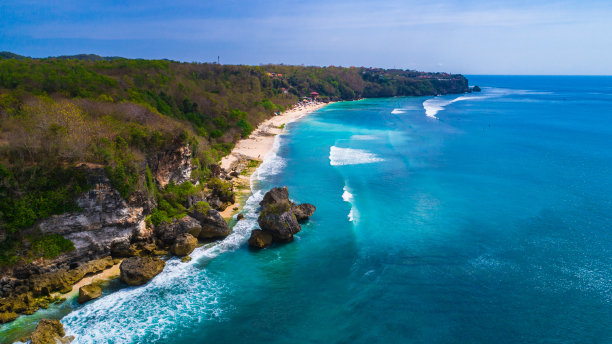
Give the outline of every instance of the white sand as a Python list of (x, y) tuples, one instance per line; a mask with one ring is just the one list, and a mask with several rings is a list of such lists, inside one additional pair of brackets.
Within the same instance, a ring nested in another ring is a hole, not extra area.
[(290, 110), (286, 111), (263, 122), (254, 130), (248, 138), (240, 140), (229, 155), (225, 157), (221, 160), (221, 167), (229, 171), (232, 164), (236, 161), (240, 155), (245, 155), (248, 159), (261, 160), (272, 150), (275, 136), (283, 131), (280, 127), (285, 124), (292, 122), (310, 113), (327, 105), (329, 103), (311, 103), (298, 106)]

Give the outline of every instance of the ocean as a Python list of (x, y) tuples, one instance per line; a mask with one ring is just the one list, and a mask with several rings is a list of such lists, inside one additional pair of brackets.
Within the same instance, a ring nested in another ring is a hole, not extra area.
[[(143, 287), (125, 287), (112, 281), (101, 298), (80, 307), (74, 300), (0, 327), (0, 337), (31, 325), (42, 316), (61, 317), (68, 334), (76, 335), (75, 343), (534, 343), (612, 343), (612, 77), (476, 76), (468, 76), (471, 85), (480, 85), (481, 93), (427, 97), (401, 97), (334, 103), (286, 127), (286, 133), (276, 138), (275, 149), (252, 177), (253, 193), (244, 209), (245, 220), (237, 222), (232, 234), (220, 243), (196, 249), (189, 264), (172, 258), (163, 273)], [(259, 251), (249, 250), (245, 242), (256, 224), (257, 204), (264, 192), (275, 186), (288, 186), (293, 201), (314, 203), (318, 209), (293, 242)]]

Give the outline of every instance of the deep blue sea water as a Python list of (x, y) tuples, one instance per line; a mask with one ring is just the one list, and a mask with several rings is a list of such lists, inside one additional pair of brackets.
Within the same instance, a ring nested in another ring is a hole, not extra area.
[[(288, 131), (277, 139), (278, 148), (253, 177), (255, 191), (245, 208), (246, 220), (238, 222), (232, 235), (220, 244), (197, 249), (190, 264), (171, 259), (164, 272), (142, 288), (123, 288), (116, 282), (107, 289), (104, 297), (80, 307), (73, 301), (35, 316), (61, 316), (69, 334), (77, 335), (76, 343), (574, 343), (612, 343), (612, 77), (569, 77), (469, 76), (470, 84), (482, 87), (484, 92), (462, 95), (370, 99), (332, 104), (287, 127)], [(256, 223), (256, 206), (266, 189), (288, 185), (292, 200), (314, 203), (318, 210), (292, 243), (255, 252), (248, 249), (245, 242)], [(25, 326), (33, 318), (23, 317), (11, 326)]]

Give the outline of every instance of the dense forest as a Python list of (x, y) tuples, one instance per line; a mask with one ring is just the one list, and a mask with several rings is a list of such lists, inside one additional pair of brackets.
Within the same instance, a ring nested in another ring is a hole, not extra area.
[(72, 246), (60, 237), (37, 236), (31, 229), (37, 221), (55, 214), (78, 210), (73, 198), (89, 188), (84, 171), (78, 165), (85, 163), (103, 167), (115, 188), (126, 198), (139, 189), (164, 193), (147, 178), (148, 160), (159, 152), (188, 144), (194, 153), (192, 163), (197, 167), (192, 177), (205, 185), (209, 178), (209, 166), (228, 154), (237, 140), (248, 135), (263, 120), (292, 106), (312, 92), (317, 92), (321, 101), (350, 100), (368, 97), (415, 96), (468, 92), (467, 80), (461, 75), (370, 68), (314, 67), (275, 65), (249, 66), (117, 58), (105, 58), (95, 55), (82, 55), (35, 59), (2, 51), (0, 55), (0, 265), (13, 264), (19, 255), (31, 259), (54, 256)]

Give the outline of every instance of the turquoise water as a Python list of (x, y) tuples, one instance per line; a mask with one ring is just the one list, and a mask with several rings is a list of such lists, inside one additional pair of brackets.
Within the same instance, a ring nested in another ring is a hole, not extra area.
[[(58, 315), (68, 313), (62, 320), (69, 334), (77, 335), (77, 343), (515, 343), (519, 342), (568, 343), (612, 343), (612, 77), (526, 77), (470, 76), (470, 84), (484, 87), (480, 94), (374, 99), (332, 104), (289, 126), (287, 134), (277, 138), (277, 149), (253, 177), (255, 191), (245, 208), (246, 221), (239, 221), (232, 235), (220, 244), (198, 249), (191, 264), (170, 260), (165, 271), (144, 287), (120, 289), (117, 284), (102, 298), (88, 304), (55, 311)], [(319, 209), (293, 242), (257, 252), (247, 249), (246, 240), (257, 219), (255, 210), (264, 190), (286, 184), (294, 201), (314, 203)]]

